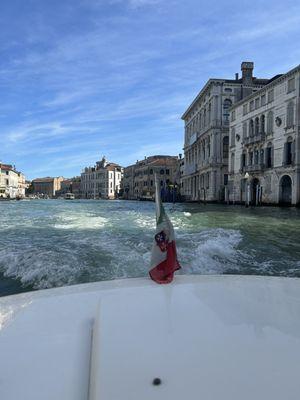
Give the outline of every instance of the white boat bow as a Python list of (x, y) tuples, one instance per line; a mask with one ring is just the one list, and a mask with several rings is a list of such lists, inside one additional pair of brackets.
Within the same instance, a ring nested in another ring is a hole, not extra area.
[(163, 286), (157, 285), (149, 279), (131, 279), (87, 284), (33, 292), (0, 298), (0, 398), (4, 400), (131, 400), (224, 399), (295, 400), (300, 398), (299, 364), (300, 356), (300, 279), (233, 276), (177, 276), (172, 284)]

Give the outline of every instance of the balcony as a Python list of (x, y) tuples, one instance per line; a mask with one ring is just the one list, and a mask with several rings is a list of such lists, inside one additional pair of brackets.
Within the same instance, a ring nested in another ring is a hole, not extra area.
[(249, 136), (243, 139), (243, 143), (244, 145), (248, 145), (256, 143), (262, 141), (264, 141), (266, 136), (265, 133), (260, 133), (253, 136)]
[(242, 173), (251, 172), (249, 173), (262, 172), (266, 168), (264, 163), (258, 163), (260, 164), (249, 165), (245, 166), (240, 169), (240, 172)]

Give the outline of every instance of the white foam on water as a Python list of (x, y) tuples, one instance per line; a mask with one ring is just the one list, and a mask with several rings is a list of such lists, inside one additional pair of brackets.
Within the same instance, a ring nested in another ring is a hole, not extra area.
[(211, 229), (202, 231), (198, 233), (183, 233), (178, 235), (178, 245), (178, 254), (182, 264), (185, 265), (186, 272), (191, 273), (206, 273), (204, 274), (224, 273), (229, 268), (236, 268), (243, 254), (238, 248), (238, 247), (242, 240), (242, 236), (240, 232), (236, 230), (229, 230), (218, 228), (220, 229)]
[(77, 230), (86, 229), (97, 229), (108, 225), (110, 222), (108, 219), (101, 216), (97, 216), (86, 214), (80, 214), (76, 215), (63, 215), (59, 217), (59, 222), (54, 224), (54, 227), (57, 229)]
[(183, 212), (184, 216), (189, 217), (191, 217), (193, 215), (189, 212)]

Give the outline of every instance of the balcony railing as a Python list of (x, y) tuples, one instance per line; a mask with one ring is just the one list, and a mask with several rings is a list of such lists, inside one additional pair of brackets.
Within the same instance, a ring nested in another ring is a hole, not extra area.
[(241, 173), (252, 172), (260, 172), (264, 170), (266, 168), (264, 163), (258, 163), (260, 164), (249, 165), (242, 167), (240, 170)]
[(264, 141), (266, 136), (265, 133), (260, 133), (253, 136), (249, 136), (243, 139), (243, 143), (246, 145), (256, 143), (262, 141)]

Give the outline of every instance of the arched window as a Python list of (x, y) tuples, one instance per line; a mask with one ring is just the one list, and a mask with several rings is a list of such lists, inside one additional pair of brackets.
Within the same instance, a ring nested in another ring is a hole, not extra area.
[(164, 170), (162, 168), (160, 171), (161, 176), (162, 175), (164, 174)]
[(224, 159), (228, 159), (229, 155), (229, 137), (227, 136), (226, 135), (223, 139), (223, 157)]
[(255, 119), (255, 135), (258, 135), (259, 133), (259, 119), (257, 116)]
[(287, 120), (286, 127), (289, 128), (293, 127), (294, 123), (294, 104), (295, 103), (291, 102), (287, 105)]
[(150, 173), (152, 176), (153, 173), (153, 169), (150, 169)]
[(249, 136), (252, 137), (253, 137), (254, 133), (254, 121), (251, 119), (249, 122)]
[(223, 116), (224, 122), (228, 122), (229, 120), (229, 110), (232, 105), (232, 101), (229, 99), (225, 99), (223, 105)]
[(260, 131), (263, 135), (265, 132), (265, 118), (264, 113), (262, 116), (261, 114), (260, 121)]
[(269, 134), (273, 133), (273, 122), (274, 118), (273, 113), (274, 112), (270, 111), (267, 116), (267, 134)]

